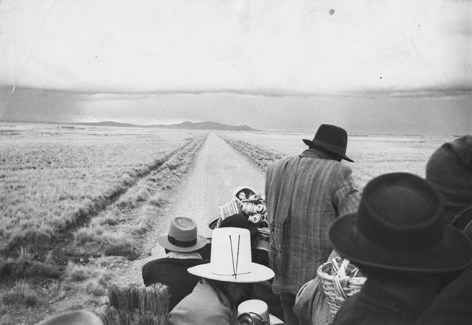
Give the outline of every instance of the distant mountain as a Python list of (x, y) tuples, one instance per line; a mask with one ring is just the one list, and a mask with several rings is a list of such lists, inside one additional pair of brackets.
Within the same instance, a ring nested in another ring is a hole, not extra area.
[(102, 121), (104, 122), (99, 122), (81, 123), (73, 123), (77, 125), (94, 126), (105, 126), (124, 127), (139, 127), (139, 125), (130, 124), (126, 123), (122, 123), (111, 121)]
[(187, 121), (179, 124), (172, 124), (168, 125), (162, 124), (150, 125), (146, 127), (162, 128), (175, 129), (181, 129), (202, 130), (216, 130), (239, 131), (258, 131), (246, 125), (237, 126), (222, 124), (215, 122), (210, 121), (194, 123)]
[(104, 122), (86, 123), (73, 123), (77, 125), (94, 126), (102, 126), (125, 127), (139, 127), (154, 128), (177, 129), (202, 130), (236, 131), (259, 131), (246, 125), (242, 125), (238, 126), (228, 125), (210, 121), (193, 123), (188, 121), (182, 123), (176, 124), (166, 124), (144, 125), (138, 125), (125, 123), (121, 123), (112, 121), (102, 121)]

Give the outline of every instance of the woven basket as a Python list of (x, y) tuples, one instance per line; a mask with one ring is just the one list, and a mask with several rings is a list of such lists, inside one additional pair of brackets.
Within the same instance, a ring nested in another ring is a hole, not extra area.
[(340, 257), (332, 258), (332, 261), (323, 264), (318, 268), (317, 273), (321, 281), (322, 286), (326, 296), (326, 301), (329, 307), (331, 314), (334, 316), (347, 298), (359, 292), (363, 285), (366, 279), (366, 277), (361, 274), (358, 268), (351, 264), (349, 264), (349, 261)]

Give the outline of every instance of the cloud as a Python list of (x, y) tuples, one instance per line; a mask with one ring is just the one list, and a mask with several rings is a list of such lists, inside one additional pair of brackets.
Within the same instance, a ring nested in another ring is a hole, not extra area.
[(403, 92), (426, 89), (449, 90), (452, 86), (462, 89), (471, 87), (470, 24), (465, 13), (470, 12), (471, 2), (444, 0), (419, 1), (391, 0), (375, 2), (367, 0), (308, 1), (296, 0), (265, 1), (171, 0), (155, 1), (97, 0), (29, 1), (19, 3), (11, 0), (2, 2), (0, 9), (0, 83), (10, 85), (18, 81), (18, 86), (84, 92), (186, 94), (213, 93), (226, 93), (274, 96), (297, 95), (302, 96), (348, 94), (367, 92)]
[(73, 93), (51, 91), (35, 89), (16, 88), (12, 94), (12, 88), (0, 87), (0, 116), (0, 120), (10, 121), (43, 122), (72, 122), (83, 116), (79, 103), (80, 103), (81, 95)]

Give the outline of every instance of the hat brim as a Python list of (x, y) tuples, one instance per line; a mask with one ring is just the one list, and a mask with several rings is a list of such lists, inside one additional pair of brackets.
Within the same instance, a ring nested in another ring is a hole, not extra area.
[(273, 278), (275, 274), (271, 269), (263, 265), (256, 263), (251, 263), (251, 272), (246, 274), (238, 274), (236, 277), (232, 275), (223, 275), (215, 274), (211, 272), (211, 263), (207, 263), (188, 268), (188, 272), (194, 275), (204, 278), (218, 281), (240, 283), (255, 283), (265, 281)]
[(275, 316), (271, 314), (269, 314), (269, 323), (272, 325), (280, 324), (284, 324), (282, 320), (281, 320)]
[(467, 237), (458, 229), (447, 225), (444, 240), (444, 244), (441, 250), (434, 257), (427, 260), (400, 266), (389, 260), (387, 256), (379, 257), (358, 244), (356, 223), (357, 213), (345, 215), (334, 221), (329, 230), (329, 238), (335, 250), (342, 256), (346, 258), (355, 264), (367, 266), (372, 268), (404, 273), (448, 273), (462, 270), (471, 263), (472, 249), (471, 245)]
[(350, 158), (345, 155), (345, 154), (335, 151), (328, 147), (323, 145), (323, 143), (317, 142), (307, 139), (302, 139), (304, 143), (310, 147), (321, 148), (319, 149), (325, 150), (332, 154), (342, 158), (343, 159), (350, 162), (355, 162)]
[(179, 252), (192, 252), (200, 249), (204, 247), (207, 243), (207, 239), (203, 236), (197, 235), (197, 241), (194, 245), (187, 247), (177, 246), (169, 242), (168, 237), (167, 235), (162, 235), (157, 238), (158, 243), (164, 248), (172, 251)]

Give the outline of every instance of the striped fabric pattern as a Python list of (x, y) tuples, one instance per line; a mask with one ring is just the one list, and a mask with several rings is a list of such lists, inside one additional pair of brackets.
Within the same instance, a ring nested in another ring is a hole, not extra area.
[(225, 204), (221, 206), (219, 206), (219, 209), (221, 220), (223, 220), (232, 215), (239, 213), (241, 209), (242, 205), (242, 204), (238, 199), (234, 198), (232, 200)]
[[(315, 277), (318, 266), (325, 262), (332, 250), (327, 233), (328, 227), (337, 217), (356, 211), (359, 203), (359, 193), (353, 182), (351, 169), (347, 166), (334, 160), (326, 159), (323, 153), (312, 149), (308, 149), (298, 156), (281, 160), (269, 167), (266, 177), (266, 190), (267, 212), (269, 223), (275, 224), (275, 220), (283, 220), (283, 216), (277, 214), (281, 211), (289, 211), (281, 213), (288, 213), (283, 229), (283, 237), (288, 241), (281, 246), (287, 247), (282, 257), (281, 265), (275, 265), (272, 257), (270, 262), (275, 274), (273, 289), (277, 293), (284, 292), (296, 294), (303, 284)], [(291, 184), (283, 179), (295, 179)], [(279, 245), (270, 244), (271, 250)], [(273, 238), (271, 233), (271, 241), (283, 239)]]

